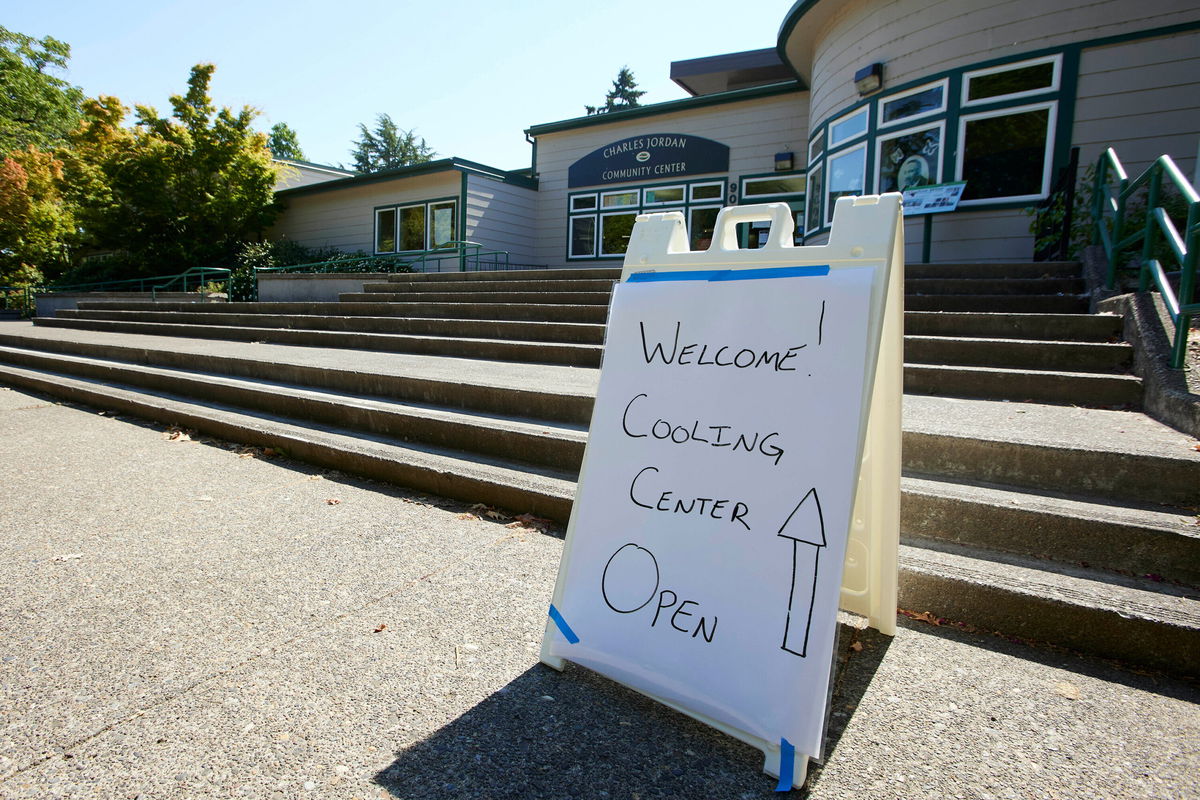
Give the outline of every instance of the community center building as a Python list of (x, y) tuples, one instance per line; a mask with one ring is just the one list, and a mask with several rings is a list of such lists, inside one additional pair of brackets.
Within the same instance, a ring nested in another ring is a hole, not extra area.
[[(579, 267), (620, 263), (637, 214), (675, 210), (683, 214), (693, 250), (708, 248), (717, 211), (725, 205), (786, 202), (794, 213), (796, 243), (821, 244), (827, 237), (836, 198), (960, 180), (966, 183), (958, 210), (940, 216), (931, 233), (933, 261), (1028, 261), (1033, 247), (1026, 209), (1049, 195), (1055, 177), (1078, 147), (1081, 174), (1110, 146), (1134, 175), (1161, 154), (1169, 154), (1189, 176), (1196, 170), (1200, 112), (1200, 6), (1190, 0), (1006, 0), (800, 0), (783, 16), (774, 48), (673, 62), (670, 77), (692, 96), (632, 109), (533, 125), (523, 133), (532, 144), (531, 167), (505, 171), (457, 157), (368, 175), (315, 174), (277, 193), (287, 207), (271, 234), (308, 245), (385, 254), (428, 250), (452, 241), (470, 241), (507, 253), (512, 266)], [(910, 260), (921, 254), (921, 223), (910, 219), (905, 236)], [(755, 246), (766, 232), (743, 225), (743, 245)]]

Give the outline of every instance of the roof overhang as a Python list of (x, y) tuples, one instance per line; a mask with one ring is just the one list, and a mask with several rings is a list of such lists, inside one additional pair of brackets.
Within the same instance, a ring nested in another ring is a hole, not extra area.
[(672, 62), (669, 77), (692, 96), (700, 96), (778, 83), (793, 79), (794, 75), (782, 61), (776, 47)]

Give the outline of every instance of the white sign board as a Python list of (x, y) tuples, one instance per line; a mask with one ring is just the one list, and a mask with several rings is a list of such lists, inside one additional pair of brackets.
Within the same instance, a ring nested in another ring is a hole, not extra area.
[(657, 273), (615, 287), (605, 358), (574, 515), (544, 654), (571, 660), (662, 700), (767, 742), (787, 741), (803, 754), (820, 757), (843, 560), (856, 482), (863, 396), (868, 359), (868, 316), (875, 268), (806, 267), (705, 273)]
[(956, 182), (911, 188), (903, 191), (904, 216), (924, 215), (954, 211), (962, 197), (967, 182)]

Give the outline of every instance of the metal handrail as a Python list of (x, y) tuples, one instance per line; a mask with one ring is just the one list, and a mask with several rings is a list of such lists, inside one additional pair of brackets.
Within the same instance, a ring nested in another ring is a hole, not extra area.
[[(1115, 288), (1117, 271), (1122, 253), (1135, 244), (1141, 243), (1141, 266), (1139, 272), (1139, 291), (1148, 291), (1152, 282), (1161, 295), (1174, 328), (1170, 364), (1171, 368), (1180, 369), (1184, 364), (1191, 319), (1200, 315), (1200, 304), (1194, 301), (1197, 262), (1200, 258), (1200, 196), (1169, 156), (1161, 156), (1137, 178), (1130, 181), (1115, 151), (1109, 147), (1097, 162), (1093, 210), (1094, 232), (1093, 241), (1103, 247), (1108, 264), (1106, 285), (1110, 289)], [(1179, 190), (1187, 205), (1187, 221), (1181, 234), (1164, 206), (1160, 205), (1164, 176)], [(1145, 223), (1140, 229), (1122, 237), (1129, 197), (1143, 187), (1147, 188)], [(1154, 255), (1161, 234), (1177, 269), (1168, 271)], [(1111, 191), (1110, 169), (1119, 187), (1115, 195)], [(1172, 287), (1170, 278), (1178, 274), (1178, 292)], [(1111, 225), (1106, 218), (1106, 210), (1112, 213)]]

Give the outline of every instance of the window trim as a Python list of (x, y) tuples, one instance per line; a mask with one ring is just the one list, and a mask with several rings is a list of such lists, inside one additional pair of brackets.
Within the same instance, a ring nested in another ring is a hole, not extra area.
[[(568, 217), (568, 228), (567, 255), (568, 259), (596, 259), (599, 245), (598, 235), (599, 229), (598, 215), (594, 213), (586, 213)], [(586, 254), (572, 254), (572, 247), (574, 240), (574, 225), (577, 220), (587, 220), (593, 223), (590, 252)]]
[[(719, 181), (708, 181), (700, 183), (688, 184), (687, 202), (689, 206), (694, 203), (722, 203), (726, 193), (726, 185), (724, 180)], [(717, 196), (712, 198), (695, 198), (695, 189), (702, 188), (713, 187), (714, 185), (718, 190)]]
[(596, 258), (623, 258), (626, 253), (609, 253), (603, 251), (603, 244), (604, 240), (603, 236), (604, 224), (603, 220), (607, 217), (633, 215), (636, 223), (636, 218), (640, 213), (635, 209), (625, 209), (618, 210), (597, 214), (598, 223), (596, 233)]
[[(569, 203), (569, 213), (594, 213), (599, 210), (599, 199), (597, 191), (589, 193), (574, 194), (570, 196)], [(574, 202), (579, 199), (590, 199), (594, 201), (592, 206), (585, 208), (576, 208)]]
[[(375, 215), (375, 219), (373, 241), (373, 253), (377, 254), (396, 253), (395, 248), (399, 241), (397, 233), (399, 216), (394, 205), (387, 207), (381, 207), (374, 209)], [(389, 212), (393, 214), (392, 229), (391, 233), (393, 246), (391, 250), (379, 250), (380, 215)]]
[[(755, 175), (741, 176), (739, 183), (739, 196), (742, 203), (750, 203), (749, 197), (753, 197), (753, 202), (757, 202), (766, 198), (781, 198), (803, 196), (807, 195), (807, 170), (792, 170), (794, 171)], [(774, 179), (800, 177), (805, 178), (805, 189), (798, 192), (775, 192), (748, 196), (746, 190), (748, 184), (759, 181), (766, 181)]]
[[(602, 213), (619, 209), (640, 208), (642, 197), (641, 187), (638, 188), (614, 190), (599, 193), (600, 197), (599, 204), (596, 211)], [(604, 205), (604, 200), (606, 197), (633, 193), (635, 197), (634, 202), (609, 206)]]
[[(865, 104), (827, 123), (826, 128), (827, 138), (825, 155), (829, 156), (831, 151), (841, 146), (855, 141), (860, 137), (865, 137), (870, 131), (870, 104)], [(866, 120), (862, 131), (837, 140), (833, 139), (835, 127), (861, 115), (865, 116)]]
[(826, 209), (825, 226), (832, 226), (832, 215), (837, 202), (828, 202), (828, 196), (830, 191), (829, 176), (833, 173), (829, 163), (836, 159), (842, 157), (859, 150), (863, 150), (863, 168), (861, 181), (862, 185), (862, 194), (866, 194), (868, 190), (867, 176), (868, 156), (867, 148), (869, 141), (865, 139), (858, 144), (828, 155), (825, 160), (826, 172), (826, 184), (823, 190)]
[[(876, 103), (876, 109), (877, 129), (882, 129), (909, 124), (913, 121), (946, 113), (948, 106), (950, 90), (948, 76), (913, 88), (880, 98)], [(942, 102), (940, 107), (888, 121), (884, 120), (884, 106), (907, 97), (925, 92), (938, 86), (942, 86)]]
[(942, 183), (945, 166), (946, 138), (946, 119), (942, 119), (931, 121), (898, 131), (890, 131), (875, 137), (875, 163), (873, 175), (873, 181), (874, 191), (881, 192), (881, 172), (883, 147), (884, 143), (893, 139), (918, 133), (936, 128), (939, 132), (939, 153), (937, 159), (936, 176), (930, 184), (938, 184)]
[(964, 199), (959, 202), (959, 208), (999, 203), (1024, 202), (1043, 199), (1048, 195), (1052, 177), (1057, 128), (1058, 100), (1017, 106), (1011, 106), (968, 114), (960, 114), (958, 121), (958, 140), (954, 174), (956, 182), (966, 180), (963, 171), (967, 144), (965, 130), (968, 122), (1042, 110), (1048, 110), (1046, 143), (1043, 150), (1043, 165), (1040, 193), (1011, 196)]
[[(814, 198), (811, 192), (806, 191), (806, 203), (804, 233), (806, 237), (819, 231), (825, 226), (821, 224), (823, 218), (822, 214), (823, 198), (825, 187), (823, 182), (824, 170), (824, 163), (821, 161), (810, 167), (807, 174), (806, 189), (812, 186), (815, 174), (822, 180), (820, 191), (815, 198), (815, 205), (813, 202)], [(808, 227), (810, 209), (815, 214), (817, 225), (813, 229)]]
[[(821, 158), (825, 153), (825, 130), (820, 130), (809, 140), (807, 154), (808, 152), (807, 164), (811, 166), (815, 162), (819, 162)], [(813, 148), (818, 147), (820, 148), (814, 155)]]
[[(665, 206), (681, 204), (687, 204), (687, 200), (689, 193), (689, 189), (687, 184), (667, 184), (660, 186), (641, 187), (641, 193), (642, 201), (641, 206), (643, 209), (648, 208), (659, 208)], [(674, 200), (660, 200), (652, 201), (648, 200), (648, 193), (661, 191), (668, 189), (681, 189), (681, 198)]]
[[(961, 76), (961, 87), (960, 108), (977, 107), (994, 103), (1005, 103), (1060, 91), (1062, 85), (1063, 53), (1059, 52), (1046, 56), (1041, 56), (963, 72)], [(970, 84), (972, 79), (1033, 66), (1050, 62), (1053, 66), (1051, 82), (1049, 86), (972, 100), (968, 100)]]
[[(372, 253), (378, 255), (413, 253), (431, 250), (432, 222), (432, 207), (436, 205), (450, 205), (453, 211), (452, 237), (449, 241), (454, 241), (459, 237), (460, 211), (462, 205), (459, 197), (447, 196), (409, 202), (398, 202), (374, 207), (375, 220)], [(422, 223), (424, 227), (421, 249), (399, 249), (402, 243), (400, 224), (402, 211), (413, 208), (422, 208)], [(390, 251), (378, 251), (378, 222), (380, 213), (395, 212), (394, 249)]]

